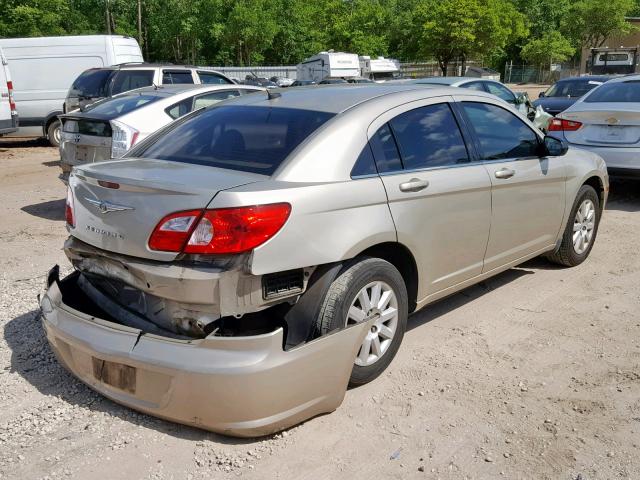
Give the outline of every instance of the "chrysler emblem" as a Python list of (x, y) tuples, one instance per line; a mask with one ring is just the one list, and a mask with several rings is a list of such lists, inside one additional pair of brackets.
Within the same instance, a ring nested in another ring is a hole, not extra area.
[(609, 117), (611, 118), (606, 119), (607, 124), (612, 125), (614, 125), (618, 123), (618, 119), (614, 117)]
[(119, 211), (134, 210), (134, 207), (127, 206), (114, 204), (110, 202), (93, 199), (85, 197), (85, 200), (94, 206), (98, 208), (99, 212), (103, 214)]

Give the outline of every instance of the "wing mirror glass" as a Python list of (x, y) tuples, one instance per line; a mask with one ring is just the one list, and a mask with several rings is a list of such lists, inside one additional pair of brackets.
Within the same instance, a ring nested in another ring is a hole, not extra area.
[(539, 94), (539, 98), (541, 98), (545, 97), (545, 92), (543, 91), (542, 90)]
[(546, 135), (543, 142), (543, 150), (544, 156), (562, 156), (566, 154), (568, 150), (568, 145), (566, 141), (550, 135)]

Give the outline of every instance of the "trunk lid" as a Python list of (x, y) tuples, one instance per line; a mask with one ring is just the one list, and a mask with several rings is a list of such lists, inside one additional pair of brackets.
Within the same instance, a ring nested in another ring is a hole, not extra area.
[(627, 147), (636, 147), (640, 145), (640, 104), (634, 103), (627, 103), (614, 107), (612, 103), (605, 103), (600, 107), (594, 104), (580, 104), (581, 109), (571, 109), (558, 116), (568, 120), (582, 122), (582, 127), (575, 131), (565, 131), (564, 135), (568, 142), (581, 145)]
[(72, 166), (111, 159), (112, 130), (109, 118), (99, 116), (93, 118), (80, 115), (68, 114), (59, 116), (62, 123), (62, 127), (60, 143), (60, 153), (62, 162)]
[(168, 214), (185, 210), (205, 208), (219, 191), (263, 180), (268, 177), (261, 175), (190, 164), (152, 159), (126, 159), (117, 161), (103, 162), (76, 168), (69, 181), (74, 201), (75, 228), (70, 228), (71, 235), (80, 240), (101, 249), (130, 256), (162, 261), (170, 261), (177, 257), (175, 253), (153, 251), (148, 248), (148, 239), (158, 222)]

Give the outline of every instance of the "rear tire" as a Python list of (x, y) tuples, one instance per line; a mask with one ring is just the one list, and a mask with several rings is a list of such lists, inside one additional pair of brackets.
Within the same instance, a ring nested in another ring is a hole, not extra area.
[(53, 120), (49, 125), (47, 129), (47, 133), (48, 139), (52, 147), (59, 147), (60, 143), (61, 129), (61, 124), (59, 120)]
[(560, 248), (555, 252), (548, 254), (547, 258), (554, 263), (569, 267), (577, 266), (587, 258), (595, 242), (601, 214), (598, 195), (592, 186), (583, 185), (578, 192), (561, 241)]
[(376, 321), (367, 334), (357, 353), (349, 383), (350, 386), (362, 385), (371, 381), (381, 374), (391, 362), (399, 349), (406, 327), (408, 312), (408, 297), (404, 280), (396, 268), (388, 262), (377, 258), (361, 257), (346, 264), (331, 285), (327, 293), (316, 324), (317, 330), (320, 335), (377, 317)]

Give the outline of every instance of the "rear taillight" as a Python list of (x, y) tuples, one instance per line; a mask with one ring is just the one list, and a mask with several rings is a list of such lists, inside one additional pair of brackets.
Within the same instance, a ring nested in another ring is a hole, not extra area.
[(112, 133), (112, 141), (111, 154), (112, 158), (121, 158), (136, 142), (140, 132), (129, 126), (117, 121), (113, 120), (110, 122)]
[(74, 203), (73, 193), (70, 186), (67, 190), (67, 195), (65, 209), (65, 215), (66, 223), (72, 228), (76, 227), (75, 226)]
[(582, 127), (582, 123), (580, 122), (567, 120), (562, 118), (553, 118), (549, 124), (548, 131), (575, 131)]
[(199, 254), (230, 254), (250, 251), (273, 237), (287, 221), (292, 207), (287, 203), (264, 205), (208, 210), (194, 210), (174, 213), (163, 218), (155, 228), (149, 240), (149, 247), (153, 250)]
[(12, 81), (7, 81), (8, 97), (9, 101), (10, 109), (13, 113), (16, 109), (16, 105), (15, 102), (13, 98), (13, 88)]

